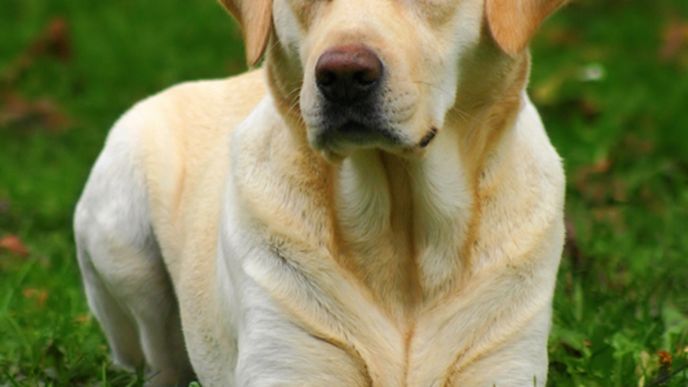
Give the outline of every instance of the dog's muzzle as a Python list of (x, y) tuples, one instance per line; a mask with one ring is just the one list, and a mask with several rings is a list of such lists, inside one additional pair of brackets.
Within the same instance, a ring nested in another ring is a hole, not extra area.
[(399, 142), (393, 132), (386, 128), (385, 121), (379, 105), (385, 67), (378, 55), (370, 49), (362, 45), (346, 45), (329, 49), (320, 56), (315, 67), (315, 79), (321, 100), (320, 107), (322, 120), (318, 126), (320, 130), (315, 135), (315, 145), (319, 148), (337, 148), (342, 145), (355, 146), (368, 146), (391, 145)]

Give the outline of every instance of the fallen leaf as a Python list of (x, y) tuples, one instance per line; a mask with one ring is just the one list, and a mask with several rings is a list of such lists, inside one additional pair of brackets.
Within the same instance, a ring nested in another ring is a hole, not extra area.
[(35, 128), (46, 129), (52, 132), (58, 132), (68, 126), (70, 120), (52, 100), (44, 98), (33, 101), (28, 100), (16, 93), (6, 93), (2, 99), (2, 105), (0, 108), (0, 127), (29, 128)]
[(572, 261), (574, 268), (579, 269), (581, 268), (585, 259), (581, 251), (579, 246), (578, 241), (577, 231), (573, 222), (568, 219), (565, 220), (566, 234), (565, 245), (564, 249), (568, 258)]
[(0, 239), (0, 250), (5, 250), (15, 255), (25, 257), (29, 255), (29, 252), (27, 248), (19, 237), (15, 235), (6, 235)]
[(0, 199), (0, 215), (5, 215), (9, 214), (10, 210), (10, 204), (9, 200), (1, 198)]
[(660, 364), (664, 367), (670, 367), (673, 361), (672, 355), (669, 352), (665, 351), (658, 351), (657, 354), (659, 357)]
[(593, 120), (599, 116), (602, 112), (602, 109), (600, 108), (598, 103), (591, 99), (582, 98), (578, 102), (578, 108), (583, 117), (589, 121)]
[(45, 53), (65, 62), (71, 59), (72, 53), (72, 49), (71, 40), (69, 32), (69, 27), (66, 19), (59, 17), (54, 17), (49, 23), (45, 29), (42, 36), (43, 40), (43, 50)]
[(29, 100), (11, 90), (14, 83), (31, 68), (38, 57), (43, 56), (50, 56), (63, 61), (68, 61), (72, 54), (71, 41), (69, 33), (69, 26), (65, 18), (57, 17), (50, 20), (41, 33), (32, 42), (10, 65), (0, 78), (0, 127), (33, 127), (46, 128), (52, 131), (57, 131), (67, 126), (69, 121), (66, 115), (62, 113), (57, 104), (50, 99), (46, 98), (35, 100)]
[(647, 136), (640, 135), (632, 132), (625, 135), (622, 140), (623, 148), (637, 157), (640, 157), (650, 155), (656, 150), (656, 144)]
[(611, 160), (606, 155), (591, 164), (582, 166), (573, 172), (573, 182), (575, 187), (588, 202), (595, 204), (604, 204), (607, 198), (611, 196), (610, 191), (611, 191), (610, 178), (609, 173), (613, 165)]
[(80, 314), (82, 315), (77, 315), (74, 319), (75, 322), (79, 324), (87, 324), (92, 320), (92, 316), (89, 314)]
[(670, 60), (676, 57), (681, 50), (688, 42), (688, 22), (685, 21), (673, 20), (664, 28), (663, 35), (663, 43), (660, 52), (660, 57), (664, 60)]
[(541, 81), (530, 86), (532, 98), (540, 105), (552, 105), (558, 102), (561, 97), (561, 91), (565, 83), (575, 75), (577, 69), (572, 65), (561, 67), (551, 72), (549, 76)]
[(34, 300), (38, 306), (42, 306), (46, 303), (48, 296), (48, 292), (43, 289), (29, 288), (25, 288), (22, 293), (25, 298)]
[(591, 214), (593, 215), (593, 219), (598, 222), (603, 222), (613, 227), (616, 232), (621, 233), (625, 232), (627, 228), (627, 223), (624, 216), (623, 208), (619, 206), (613, 205), (606, 206), (597, 206), (592, 209)]
[(559, 25), (549, 25), (540, 32), (540, 39), (544, 40), (550, 45), (559, 47), (566, 46), (572, 46), (577, 44), (581, 41), (579, 31), (574, 28), (569, 28)]
[(61, 61), (66, 62), (70, 60), (72, 56), (72, 47), (68, 24), (65, 18), (61, 17), (55, 17), (49, 21), (43, 29), (31, 42), (10, 64), (0, 78), (6, 86), (9, 86), (22, 76), (33, 64), (38, 57), (46, 55), (53, 57)]

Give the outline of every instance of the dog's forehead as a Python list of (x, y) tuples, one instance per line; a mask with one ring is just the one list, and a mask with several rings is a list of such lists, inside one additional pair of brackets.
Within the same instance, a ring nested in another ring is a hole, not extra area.
[[(395, 7), (402, 8), (417, 12), (426, 17), (431, 24), (440, 25), (452, 20), (458, 10), (463, 6), (482, 6), (484, 0), (366, 0), (361, 2), (362, 7), (358, 7), (362, 13), (366, 13), (377, 4), (390, 3)], [(307, 27), (319, 8), (335, 2), (350, 2), (350, 0), (275, 0), (277, 10), (281, 9), (282, 5), (286, 5), (293, 13), (299, 23), (303, 27)]]
[(411, 3), (427, 15), (433, 22), (440, 23), (451, 19), (454, 14), (461, 3), (463, 2), (474, 1), (472, 0), (407, 0), (406, 3)]
[[(275, 0), (274, 5), (276, 16), (279, 16), (285, 8), (290, 11), (293, 21), (297, 22), (302, 29), (309, 25), (314, 13), (316, 7), (320, 6), (323, 0)], [(287, 7), (281, 6), (286, 3)]]

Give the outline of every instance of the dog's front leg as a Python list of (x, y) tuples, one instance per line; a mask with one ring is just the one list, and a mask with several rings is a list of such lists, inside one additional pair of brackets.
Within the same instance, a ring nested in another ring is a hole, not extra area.
[(366, 386), (370, 384), (365, 370), (344, 350), (326, 338), (318, 337), (306, 329), (271, 298), (269, 294), (249, 278), (244, 281), (243, 298), (243, 322), (240, 329), (238, 345), (239, 353), (236, 374), (236, 386), (326, 386), (330, 387), (341, 386)]
[(455, 371), (454, 377), (450, 379), (450, 386), (521, 387), (537, 387), (546, 386), (548, 361), (547, 350), (547, 340), (549, 332), (551, 310), (547, 307), (538, 313), (530, 322), (527, 327), (495, 348), (491, 348), (485, 355)]

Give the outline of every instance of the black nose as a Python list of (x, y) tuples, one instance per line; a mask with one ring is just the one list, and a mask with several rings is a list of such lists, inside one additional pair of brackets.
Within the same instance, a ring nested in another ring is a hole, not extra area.
[(316, 63), (315, 72), (317, 86), (321, 92), (329, 101), (339, 104), (350, 104), (371, 94), (379, 83), (383, 72), (383, 65), (378, 56), (371, 50), (361, 45), (347, 45), (331, 49), (322, 54)]

